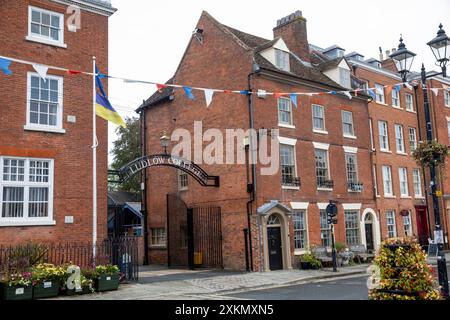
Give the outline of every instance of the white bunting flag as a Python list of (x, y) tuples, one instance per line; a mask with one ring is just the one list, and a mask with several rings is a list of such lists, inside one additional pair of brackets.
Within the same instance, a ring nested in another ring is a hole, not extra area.
[(205, 89), (204, 91), (206, 103), (208, 108), (210, 104), (211, 104), (214, 92), (214, 90), (209, 89)]
[(436, 95), (434, 96), (438, 96), (438, 93), (439, 89), (437, 88), (430, 88), (430, 90)]
[(408, 83), (406, 82), (404, 83), (406, 87), (410, 90), (413, 90), (413, 87)]
[(347, 96), (351, 101), (352, 97), (349, 91), (343, 91), (342, 93)]
[(43, 80), (46, 81), (46, 77), (48, 69), (48, 68), (49, 67), (38, 64), (33, 64), (32, 66)]

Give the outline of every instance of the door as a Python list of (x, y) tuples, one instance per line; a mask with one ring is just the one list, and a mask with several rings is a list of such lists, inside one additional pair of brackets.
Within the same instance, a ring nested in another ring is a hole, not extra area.
[(373, 230), (371, 222), (370, 224), (365, 224), (365, 230), (366, 242), (367, 250), (369, 251), (373, 251), (374, 249), (373, 234)]
[(281, 236), (281, 227), (267, 227), (268, 239), (268, 246), (269, 260), (270, 270), (279, 270), (283, 269), (282, 253)]
[(417, 228), (419, 241), (420, 245), (428, 245), (429, 232), (428, 231), (427, 212), (426, 207), (416, 207), (416, 212)]

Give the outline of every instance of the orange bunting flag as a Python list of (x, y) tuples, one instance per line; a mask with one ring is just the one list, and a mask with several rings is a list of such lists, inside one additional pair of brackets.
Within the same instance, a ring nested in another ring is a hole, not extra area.
[(163, 84), (156, 84), (156, 86), (159, 92), (162, 92), (162, 89), (166, 88), (167, 86)]

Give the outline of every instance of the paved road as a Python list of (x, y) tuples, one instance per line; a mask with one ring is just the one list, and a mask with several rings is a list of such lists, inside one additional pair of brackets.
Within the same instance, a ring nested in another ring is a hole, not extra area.
[[(354, 277), (350, 277), (328, 281), (315, 282), (311, 283), (261, 290), (257, 290), (228, 295), (228, 297), (232, 297), (240, 299), (263, 300), (368, 300), (367, 276), (356, 276)], [(447, 271), (450, 275), (450, 265), (447, 265)]]

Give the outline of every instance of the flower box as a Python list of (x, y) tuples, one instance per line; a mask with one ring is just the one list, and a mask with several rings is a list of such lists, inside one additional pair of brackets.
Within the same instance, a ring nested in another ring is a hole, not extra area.
[(96, 279), (95, 283), (96, 291), (100, 292), (104, 291), (107, 291), (118, 290), (119, 284), (119, 275), (117, 274), (111, 275), (103, 274), (105, 275), (101, 275)]
[(33, 299), (39, 299), (50, 298), (58, 296), (59, 292), (59, 285), (57, 282), (51, 281), (45, 281), (35, 285), (33, 289)]
[(1, 297), (4, 300), (30, 300), (32, 299), (33, 291), (33, 287), (30, 285), (26, 286), (22, 285), (11, 285), (11, 286), (4, 284), (3, 283), (0, 287)]

